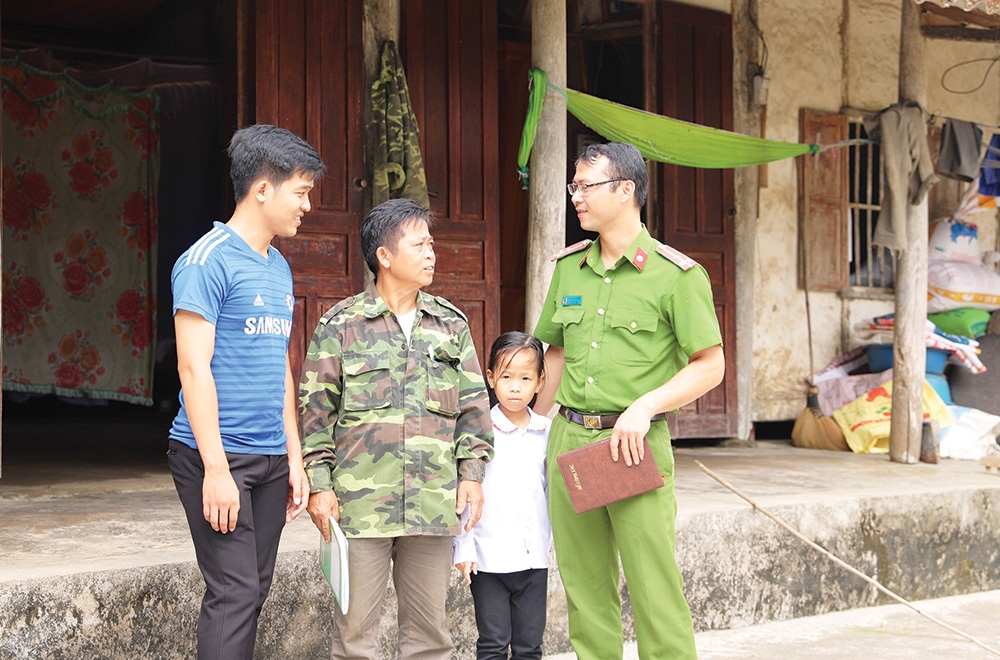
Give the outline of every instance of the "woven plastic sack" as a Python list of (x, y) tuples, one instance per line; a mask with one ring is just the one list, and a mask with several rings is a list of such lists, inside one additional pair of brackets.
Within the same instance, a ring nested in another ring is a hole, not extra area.
[(981, 258), (978, 237), (978, 229), (976, 225), (958, 222), (948, 218), (941, 218), (931, 222), (929, 228), (928, 259), (932, 261), (959, 261), (973, 263), (979, 263)]
[[(885, 453), (889, 451), (892, 399), (891, 401), (892, 384), (891, 380), (870, 391), (834, 412), (833, 417), (843, 431), (845, 440), (852, 451), (856, 453)], [(923, 386), (923, 419), (936, 419), (943, 428), (954, 422), (954, 417), (935, 390), (925, 380)]]
[(993, 310), (1000, 308), (1000, 275), (991, 268), (980, 263), (969, 263), (953, 261), (930, 261), (928, 267), (928, 313), (941, 312), (966, 307)]

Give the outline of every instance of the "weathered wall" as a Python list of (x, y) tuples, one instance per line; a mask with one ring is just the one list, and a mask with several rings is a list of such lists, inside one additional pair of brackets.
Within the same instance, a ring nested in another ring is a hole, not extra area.
[[(771, 79), (765, 138), (799, 142), (799, 108), (836, 112), (849, 108), (875, 112), (897, 101), (898, 94), (898, 58), (901, 0), (847, 0), (841, 4), (817, 0), (759, 0), (758, 21), (767, 41)], [(792, 420), (804, 408), (805, 378), (810, 374), (805, 296), (797, 281), (797, 192), (795, 162), (791, 160), (770, 164), (768, 187), (761, 190), (756, 236), (756, 263), (738, 276), (752, 278), (754, 292), (752, 417), (756, 421)], [(949, 93), (940, 85), (943, 70), (963, 60), (995, 57), (994, 47), (986, 44), (926, 40), (928, 111), (940, 117), (952, 116), (994, 126), (1000, 123), (1000, 81), (995, 70), (982, 90), (964, 95)], [(819, 370), (849, 345), (849, 326), (860, 318), (893, 311), (892, 300), (868, 299), (813, 292), (809, 295), (815, 370)], [(967, 67), (947, 79), (949, 86), (969, 90), (981, 81), (985, 67)], [(995, 212), (977, 214), (983, 249), (995, 249), (997, 237)], [(938, 191), (945, 208), (959, 190), (954, 186)]]

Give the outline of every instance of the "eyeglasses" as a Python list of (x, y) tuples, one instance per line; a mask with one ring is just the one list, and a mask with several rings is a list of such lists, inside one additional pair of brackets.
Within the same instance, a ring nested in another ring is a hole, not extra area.
[(567, 184), (567, 189), (571, 196), (579, 192), (584, 195), (591, 189), (598, 186), (608, 183), (623, 181), (627, 179), (619, 178), (615, 178), (607, 180), (593, 183), (578, 184), (576, 183), (571, 183)]

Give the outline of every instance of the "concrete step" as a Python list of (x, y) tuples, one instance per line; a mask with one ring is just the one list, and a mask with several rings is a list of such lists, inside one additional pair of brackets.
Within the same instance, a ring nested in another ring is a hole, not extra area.
[[(911, 601), (1000, 589), (995, 530), (1000, 529), (1000, 478), (971, 460), (901, 466), (881, 457), (796, 449), (786, 442), (759, 442), (755, 448), (687, 447), (677, 448), (678, 553), (697, 630), (756, 629), (758, 625), (886, 604), (889, 600), (873, 587), (823, 558), (699, 470), (693, 462), (697, 459), (816, 542)], [(180, 507), (164, 465), (153, 464), (109, 470), (98, 467), (63, 474), (6, 463), (0, 491), (0, 657), (190, 658), (193, 654), (197, 612), (203, 588)], [(332, 600), (316, 563), (317, 534), (306, 516), (286, 527), (271, 594), (262, 616), (256, 656), (260, 658), (327, 658)], [(449, 626), (457, 647), (456, 658), (473, 658), (476, 634), (471, 599), (456, 573), (450, 592)], [(549, 615), (544, 647), (549, 655), (569, 651), (565, 603), (556, 569), (550, 571)], [(395, 657), (394, 596), (390, 589), (380, 629), (381, 658)], [(623, 586), (625, 635), (632, 638), (627, 589)]]

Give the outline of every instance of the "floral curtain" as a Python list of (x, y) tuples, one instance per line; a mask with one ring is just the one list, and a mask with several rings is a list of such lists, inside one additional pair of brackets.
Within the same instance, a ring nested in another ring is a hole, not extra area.
[(1, 62), (3, 113), (3, 257), (2, 274), (3, 390), (108, 399), (151, 405), (155, 350), (156, 270), (156, 185), (159, 162), (155, 95), (150, 91), (131, 92), (110, 85), (88, 89), (63, 74), (39, 71), (15, 59)]

